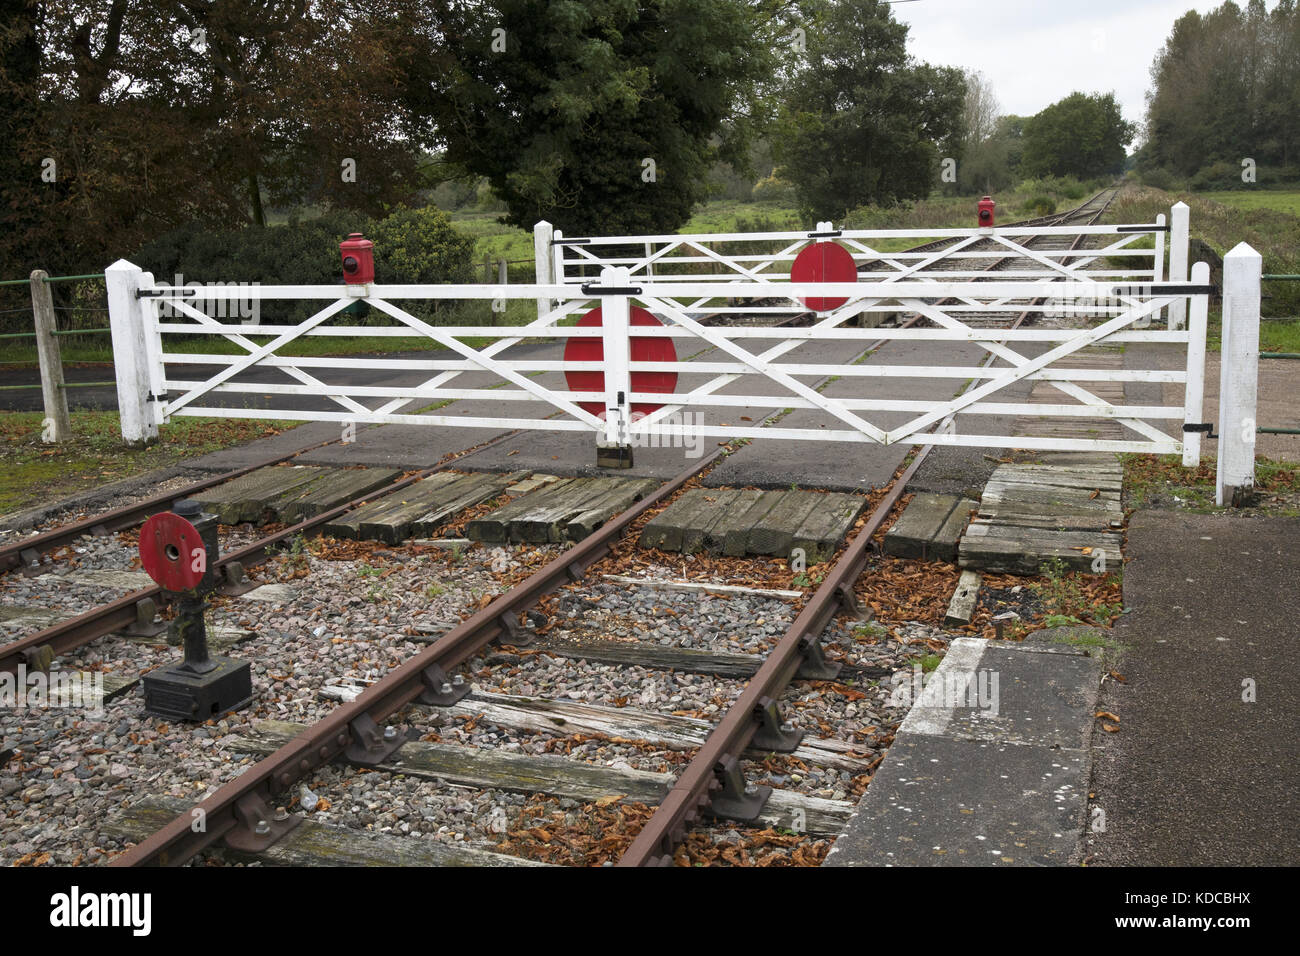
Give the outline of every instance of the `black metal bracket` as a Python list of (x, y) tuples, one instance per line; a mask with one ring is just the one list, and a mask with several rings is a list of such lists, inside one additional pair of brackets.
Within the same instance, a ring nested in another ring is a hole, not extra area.
[(444, 707), (453, 705), (470, 693), (471, 686), (460, 673), (449, 678), (441, 666), (435, 663), (422, 671), (421, 679), (425, 687), (418, 699), (421, 704)]
[(1150, 297), (1196, 295), (1218, 295), (1219, 289), (1213, 284), (1199, 285), (1180, 283), (1140, 283), (1142, 284), (1120, 285), (1112, 286), (1111, 293), (1115, 297), (1130, 296), (1145, 296)]
[(380, 729), (373, 719), (367, 714), (361, 714), (350, 723), (351, 740), (345, 748), (343, 755), (345, 760), (357, 766), (374, 767), (389, 759), (406, 741), (406, 737), (398, 728), (391, 726)]
[(195, 297), (199, 294), (197, 290), (192, 292), (183, 287), (176, 289), (173, 288), (144, 290), (138, 289), (135, 292), (135, 299), (150, 298), (160, 298), (168, 296), (178, 296), (182, 298), (190, 298)]
[(234, 828), (224, 835), (225, 844), (232, 849), (244, 852), (257, 853), (264, 851), (273, 845), (302, 822), (303, 817), (280, 812), (272, 812), (261, 795), (255, 791), (240, 798), (233, 809), (238, 821)]
[(33, 577), (42, 573), (41, 559), (42, 557), (39, 551), (34, 548), (25, 548), (20, 553), (20, 557), (22, 561), (22, 572), (25, 577)]
[(237, 596), (249, 592), (258, 586), (247, 577), (242, 562), (228, 560), (218, 569), (222, 577), (222, 582), (216, 589), (218, 593), (227, 596)]
[(567, 245), (585, 245), (590, 244), (592, 240), (588, 238), (568, 239), (563, 238), (559, 239), (551, 239), (549, 244), (562, 246)]
[(742, 822), (751, 822), (758, 818), (772, 793), (772, 787), (746, 784), (737, 758), (727, 754), (714, 766), (714, 773), (721, 791), (712, 797), (709, 810), (713, 816)]
[(143, 598), (135, 604), (136, 620), (121, 630), (123, 634), (136, 637), (154, 637), (167, 630), (167, 625), (157, 618), (158, 611), (156, 603), (152, 598)]
[(800, 639), (800, 644), (804, 654), (795, 676), (798, 678), (808, 680), (834, 680), (842, 670), (843, 664), (827, 660), (820, 642), (814, 635), (809, 634)]
[(498, 638), (498, 643), (520, 647), (527, 646), (532, 643), (536, 636), (535, 631), (546, 623), (546, 615), (534, 610), (524, 612), (525, 622), (521, 622), (514, 612), (506, 612), (498, 619), (498, 623), (502, 630), (502, 634)]
[(752, 738), (751, 746), (757, 749), (767, 750), (779, 753), (790, 753), (796, 750), (806, 731), (796, 729), (790, 724), (782, 720), (779, 709), (775, 701), (764, 696), (759, 702), (754, 711), (754, 717), (760, 722), (760, 726)]
[(835, 593), (842, 612), (857, 620), (864, 621), (871, 619), (871, 614), (861, 606), (850, 583), (843, 583), (837, 586)]
[(643, 291), (641, 287), (604, 287), (592, 284), (583, 284), (579, 287), (584, 295), (598, 296), (605, 295), (640, 295)]
[(824, 238), (834, 238), (842, 235), (842, 230), (831, 230), (833, 231), (821, 232), (811, 232), (807, 234), (807, 238), (811, 239)]
[(48, 671), (53, 661), (55, 655), (52, 645), (44, 644), (37, 647), (27, 648), (22, 652), (25, 664), (29, 671)]
[(1117, 234), (1133, 233), (1145, 234), (1143, 233), (1170, 232), (1171, 228), (1171, 224), (1160, 225), (1155, 224), (1147, 226), (1145, 225), (1119, 226), (1115, 230)]
[(1213, 431), (1213, 423), (1198, 423), (1196, 424), (1184, 424), (1182, 430), (1184, 434), (1202, 432), (1208, 439), (1216, 439), (1220, 436)]

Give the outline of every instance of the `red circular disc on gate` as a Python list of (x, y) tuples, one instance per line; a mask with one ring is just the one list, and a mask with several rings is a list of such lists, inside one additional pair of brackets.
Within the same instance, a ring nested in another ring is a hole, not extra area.
[[(858, 277), (856, 265), (850, 252), (838, 244), (831, 242), (818, 242), (805, 247), (796, 257), (791, 267), (791, 281), (797, 283), (857, 283)], [(806, 308), (818, 312), (826, 312), (840, 307), (848, 301), (848, 297), (810, 297), (800, 300)]]
[[(631, 336), (629, 341), (631, 362), (674, 362), (678, 359), (672, 338)], [(633, 371), (630, 376), (632, 392), (670, 393), (675, 391), (678, 375), (674, 372)], [(575, 338), (568, 339), (562, 359), (566, 362), (599, 362), (604, 360), (602, 339), (598, 338)], [(587, 392), (602, 392), (605, 387), (603, 371), (571, 370), (564, 373), (570, 391)], [(629, 326), (659, 326), (664, 324), (644, 308), (630, 307)], [(575, 325), (583, 327), (602, 326), (602, 310), (598, 307), (585, 314)], [(602, 402), (578, 402), (579, 406), (591, 414), (604, 418), (606, 410)], [(631, 413), (646, 415), (664, 406), (652, 403), (632, 403)]]
[(196, 563), (194, 550), (204, 551), (204, 544), (197, 529), (186, 519), (171, 512), (163, 512), (151, 516), (142, 527), (139, 539), (139, 552), (143, 567), (150, 577), (165, 590), (180, 592), (196, 587), (205, 575), (203, 570), (195, 570)]

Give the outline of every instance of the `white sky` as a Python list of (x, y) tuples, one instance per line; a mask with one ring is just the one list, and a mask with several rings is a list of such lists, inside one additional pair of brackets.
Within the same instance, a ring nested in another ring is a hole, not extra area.
[(1151, 63), (1171, 32), (1174, 21), (1193, 7), (1204, 14), (1222, 3), (1193, 0), (937, 0), (916, 0), (893, 4), (895, 16), (909, 25), (909, 52), (920, 60), (983, 72), (991, 81), (1004, 112), (1029, 116), (1074, 91), (1115, 93), (1129, 121), (1143, 123)]

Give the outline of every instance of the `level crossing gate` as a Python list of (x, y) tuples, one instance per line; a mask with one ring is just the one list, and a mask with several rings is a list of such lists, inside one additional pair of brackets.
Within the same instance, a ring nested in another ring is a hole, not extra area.
[[(900, 443), (1180, 454), (1188, 465), (1199, 461), (1209, 275), (1204, 263), (1176, 279), (1164, 277), (1164, 222), (1146, 225), (921, 231), (837, 231), (824, 224), (812, 232), (567, 239), (541, 223), (536, 231), (539, 282), (527, 285), (165, 285), (125, 260), (107, 269), (123, 436), (129, 441), (146, 441), (175, 415), (586, 432), (602, 445), (664, 444), (688, 438)], [(1121, 440), (1013, 434), (971, 426), (1010, 417), (1097, 419), (1123, 425)], [(434, 355), (305, 355), (298, 346), (314, 338), (357, 336), (426, 338)], [(1173, 366), (1101, 369), (1070, 364), (1090, 346), (1161, 343), (1179, 352)], [(1097, 396), (1101, 382), (1182, 386), (1182, 401), (1129, 404)], [(815, 427), (762, 427), (762, 417), (737, 425), (739, 409), (814, 411), (825, 420)], [(922, 362), (891, 365), (863, 352), (874, 342), (920, 343), (928, 357)], [(520, 299), (537, 302), (537, 318), (522, 327), (487, 324), (494, 305)], [(993, 328), (990, 317), (1025, 314), (1051, 317), (1055, 327)], [(1033, 382), (1048, 382), (1061, 401), (1030, 404), (1009, 393)], [(852, 262), (850, 273), (801, 269), (810, 258), (825, 261), (832, 244)], [(901, 379), (934, 381), (932, 397), (896, 398), (892, 385)], [(1053, 242), (1083, 235), (1099, 237), (1099, 249), (1051, 248)], [(944, 349), (973, 347), (985, 360), (945, 360)], [(804, 324), (771, 325), (781, 314), (810, 313)], [(977, 266), (990, 258), (1002, 260), (995, 273)], [(768, 325), (729, 324), (744, 314)], [(828, 379), (853, 385), (821, 390)], [(358, 303), (370, 313), (360, 325)]]

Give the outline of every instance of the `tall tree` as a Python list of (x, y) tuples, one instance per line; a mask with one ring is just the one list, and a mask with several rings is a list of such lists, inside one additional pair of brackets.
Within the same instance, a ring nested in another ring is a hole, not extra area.
[(37, 232), (20, 243), (0, 229), (0, 249), (9, 275), (34, 265), (89, 272), (167, 228), (193, 220), (224, 226), (264, 222), (267, 205), (312, 202), (376, 212), (412, 194), (415, 145), (397, 134), (403, 119), (397, 63), (402, 46), (412, 43), (418, 0), (376, 0), (360, 5), (341, 0), (61, 0), (36, 3), (34, 36), (41, 58), (35, 77), (9, 55), (0, 64), (0, 90), (34, 104), (39, 121), (20, 129), (9, 145), (27, 169), (44, 173), (32, 193), (39, 214)]
[(861, 205), (925, 197), (938, 184), (940, 157), (959, 158), (962, 113), (966, 87), (961, 71), (914, 62), (906, 52), (907, 26), (895, 20), (885, 0), (808, 0), (802, 5), (807, 21), (807, 48), (802, 64), (789, 83), (776, 128), (774, 156), (782, 168), (781, 176), (794, 184), (801, 209), (811, 218), (832, 220)]
[(1147, 124), (1148, 146), (1142, 157), (1144, 164), (1187, 176), (1219, 162), (1240, 171), (1242, 159), (1253, 159), (1261, 166), (1290, 166), (1300, 162), (1300, 11), (1295, 0), (1282, 0), (1269, 12), (1262, 0), (1252, 0), (1243, 8), (1230, 1), (1204, 15), (1192, 10), (1177, 20), (1151, 69), (1153, 87), (1148, 96)]
[(1073, 176), (1083, 179), (1119, 173), (1123, 170), (1127, 146), (1137, 133), (1135, 127), (1125, 120), (1113, 94), (1087, 94), (1076, 92), (1049, 106), (1029, 120), (1025, 125), (1022, 171), (1029, 176)]
[(749, 128), (746, 113), (758, 81), (771, 69), (758, 6), (739, 0), (554, 0), (548, 3), (514, 0), (467, 4), (450, 0), (428, 0), (422, 31), (430, 49), (405, 64), (412, 108), (426, 123), (420, 134), (437, 141), (451, 170), (483, 175), (508, 206), (507, 221), (526, 227), (544, 217), (570, 232), (654, 232), (674, 230), (689, 218), (693, 204), (707, 197), (709, 170), (715, 159), (743, 161)]

